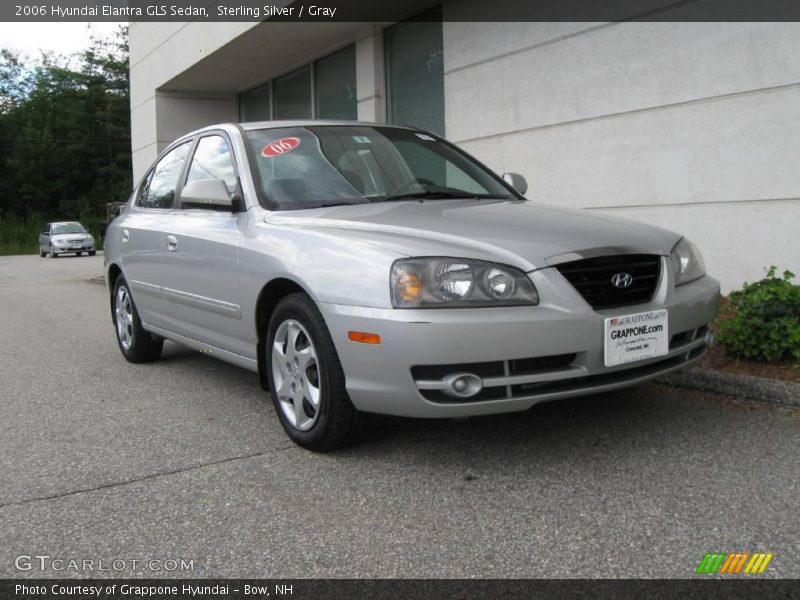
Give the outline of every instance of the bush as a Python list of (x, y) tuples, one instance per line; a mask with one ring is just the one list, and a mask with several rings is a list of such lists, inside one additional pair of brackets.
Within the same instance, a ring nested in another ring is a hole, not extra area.
[(734, 291), (729, 296), (725, 315), (719, 319), (716, 337), (730, 355), (751, 359), (769, 361), (793, 358), (800, 360), (800, 285), (792, 283), (793, 273), (785, 270), (781, 278), (775, 276), (776, 267), (772, 266), (764, 279), (754, 283), (745, 283), (741, 290)]

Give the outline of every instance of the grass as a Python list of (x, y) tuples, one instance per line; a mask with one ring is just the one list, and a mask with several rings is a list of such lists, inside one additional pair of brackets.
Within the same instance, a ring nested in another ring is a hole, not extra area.
[(38, 238), (45, 221), (33, 217), (26, 221), (4, 218), (0, 219), (0, 255), (35, 254), (38, 252)]

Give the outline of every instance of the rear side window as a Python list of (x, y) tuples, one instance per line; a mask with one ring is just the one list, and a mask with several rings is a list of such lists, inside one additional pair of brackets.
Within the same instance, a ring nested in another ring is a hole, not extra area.
[(143, 208), (169, 208), (173, 206), (177, 184), (190, 148), (190, 141), (174, 148), (161, 158), (142, 184), (137, 201), (137, 205)]
[(224, 181), (229, 193), (233, 193), (236, 188), (236, 175), (228, 144), (222, 136), (214, 135), (201, 138), (195, 151), (188, 174), (187, 181), (207, 179), (219, 179)]

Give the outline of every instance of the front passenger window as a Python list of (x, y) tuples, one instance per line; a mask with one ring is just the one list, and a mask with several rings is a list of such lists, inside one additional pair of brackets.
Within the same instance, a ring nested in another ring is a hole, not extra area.
[(229, 193), (233, 193), (236, 188), (236, 176), (234, 167), (227, 142), (223, 137), (216, 135), (202, 137), (198, 144), (188, 173), (187, 182), (205, 179), (220, 179), (224, 181)]
[(169, 151), (156, 165), (147, 182), (143, 186), (139, 195), (138, 204), (144, 208), (172, 208), (177, 184), (190, 147), (190, 143), (185, 143)]

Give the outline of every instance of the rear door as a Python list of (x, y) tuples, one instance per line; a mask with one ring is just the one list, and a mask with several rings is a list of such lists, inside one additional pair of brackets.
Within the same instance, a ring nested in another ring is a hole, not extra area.
[(168, 280), (166, 260), (166, 234), (169, 222), (175, 211), (178, 188), (193, 141), (189, 140), (176, 145), (161, 157), (142, 181), (131, 209), (126, 212), (124, 221), (118, 229), (120, 253), (123, 267), (141, 318), (148, 323), (163, 327), (167, 323), (163, 290)]
[[(240, 239), (247, 221), (247, 213), (212, 207), (208, 205), (191, 205), (182, 203), (172, 216), (167, 234), (167, 256), (168, 282), (165, 287), (166, 315), (170, 328), (199, 341), (245, 356), (252, 355), (252, 349), (244, 343), (238, 265)], [(186, 182), (202, 179), (221, 179), (231, 195), (237, 192), (237, 172), (230, 139), (222, 131), (206, 133), (199, 138), (185, 174)]]

